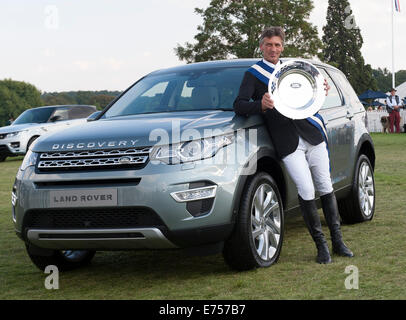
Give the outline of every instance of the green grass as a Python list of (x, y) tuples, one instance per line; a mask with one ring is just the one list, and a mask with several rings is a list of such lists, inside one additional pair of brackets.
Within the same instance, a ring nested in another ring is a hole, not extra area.
[[(406, 256), (405, 252), (406, 236), (406, 203), (405, 199), (406, 183), (406, 135), (393, 135), (373, 134), (377, 157), (375, 178), (377, 195), (375, 217), (371, 222), (342, 226), (345, 243), (355, 252), (355, 257), (351, 259), (333, 256), (333, 263), (329, 265), (320, 265), (314, 262), (316, 250), (300, 216), (289, 217), (286, 222), (284, 244), (279, 262), (269, 268), (239, 273), (230, 270), (220, 255), (205, 257), (187, 257), (178, 251), (98, 252), (90, 266), (82, 269), (60, 274), (60, 290), (46, 290), (43, 283), (47, 275), (39, 271), (31, 262), (26, 254), (23, 243), (14, 233), (10, 211), (10, 196), (12, 184), (21, 159), (9, 159), (0, 166), (0, 299), (275, 299), (406, 299)], [(353, 264), (359, 269), (359, 290), (346, 290), (344, 283), (346, 278), (345, 267)], [(328, 233), (327, 228), (322, 217), (324, 231)]]

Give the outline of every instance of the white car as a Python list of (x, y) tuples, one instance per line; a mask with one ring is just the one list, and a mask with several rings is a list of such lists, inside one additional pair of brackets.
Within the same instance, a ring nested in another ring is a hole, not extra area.
[(23, 155), (27, 152), (30, 146), (38, 137), (47, 133), (62, 130), (66, 128), (86, 122), (87, 117), (96, 111), (96, 107), (89, 105), (59, 105), (57, 106), (46, 106), (29, 109), (23, 112), (11, 125), (0, 128), (0, 162), (4, 161), (7, 156)]

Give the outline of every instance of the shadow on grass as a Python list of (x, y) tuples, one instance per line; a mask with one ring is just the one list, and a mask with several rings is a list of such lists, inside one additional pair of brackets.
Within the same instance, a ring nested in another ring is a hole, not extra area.
[[(71, 272), (73, 273), (80, 272), (84, 276), (101, 280), (105, 279), (107, 274), (111, 277), (118, 278), (124, 274), (130, 275), (141, 280), (151, 279), (160, 279), (173, 280), (181, 278), (183, 280), (203, 278), (207, 278), (208, 273), (215, 276), (228, 276), (240, 273), (228, 267), (221, 253), (213, 255), (199, 256), (192, 256), (181, 250), (129, 250), (127, 251), (98, 251), (91, 264), (85, 268)], [(310, 236), (305, 228), (302, 216), (289, 216), (286, 222), (284, 247), (281, 254), (289, 257), (294, 256), (300, 261), (304, 260), (313, 261), (315, 252), (311, 251), (297, 255), (296, 252), (287, 252), (292, 248), (285, 248), (290, 243), (289, 239), (293, 240), (300, 236), (304, 242), (312, 242)]]
[(155, 250), (153, 251), (130, 251), (98, 252), (89, 266), (66, 273), (64, 275), (74, 278), (80, 277), (96, 283), (100, 283), (108, 281), (116, 285), (120, 284), (126, 286), (128, 281), (131, 281), (142, 287), (160, 285), (163, 280), (172, 282), (186, 282), (192, 280), (194, 282), (207, 279), (208, 274), (217, 278), (235, 274), (236, 272), (230, 269), (225, 263), (221, 254), (202, 257), (191, 257), (178, 250)]

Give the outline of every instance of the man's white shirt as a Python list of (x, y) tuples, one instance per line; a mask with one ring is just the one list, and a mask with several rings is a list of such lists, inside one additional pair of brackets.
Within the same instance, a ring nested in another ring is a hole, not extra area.
[(397, 102), (396, 96), (391, 96), (392, 98), (392, 103), (390, 97), (387, 97), (386, 102), (387, 106), (391, 108), (392, 109), (394, 109), (394, 106), (398, 106), (396, 105), (402, 106), (402, 102), (400, 98), (398, 98), (399, 100), (399, 105)]
[[(276, 68), (276, 65), (264, 59), (262, 59), (263, 62), (269, 66), (274, 69)], [(281, 64), (283, 62), (280, 60), (278, 60), (277, 64)]]

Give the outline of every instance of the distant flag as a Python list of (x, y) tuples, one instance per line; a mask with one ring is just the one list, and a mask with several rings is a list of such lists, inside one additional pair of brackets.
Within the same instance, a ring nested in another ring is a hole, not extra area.
[(399, 1), (401, 0), (394, 0), (395, 2), (395, 7), (396, 11), (400, 12), (400, 2)]
[(392, 2), (392, 13), (391, 17), (392, 23), (392, 87), (395, 87), (395, 68), (394, 57), (395, 53), (394, 40), (394, 15), (395, 15), (394, 11), (400, 12), (400, 0), (392, 0), (395, 2)]

